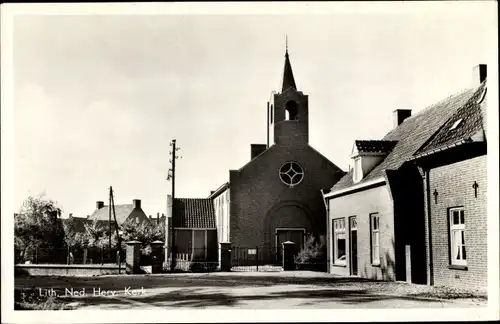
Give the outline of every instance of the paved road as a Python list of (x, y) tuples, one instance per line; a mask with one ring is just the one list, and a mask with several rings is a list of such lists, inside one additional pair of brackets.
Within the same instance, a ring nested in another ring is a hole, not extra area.
[(419, 308), (478, 307), (486, 304), (470, 300), (450, 301), (425, 298), (405, 293), (409, 286), (347, 278), (332, 277), (332, 275), (304, 272), (291, 275), (258, 273), (238, 274), (215, 274), (157, 275), (129, 275), (80, 278), (70, 277), (28, 277), (16, 278), (15, 283), (16, 288), (34, 287), (42, 293), (50, 292), (52, 288), (61, 297), (79, 309), (166, 309), (170, 308), (181, 309), (185, 308), (268, 309), (314, 308), (329, 309), (354, 308)]

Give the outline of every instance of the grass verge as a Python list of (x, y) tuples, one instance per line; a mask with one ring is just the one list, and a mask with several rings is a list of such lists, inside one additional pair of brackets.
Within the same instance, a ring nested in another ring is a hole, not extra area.
[(58, 298), (54, 296), (44, 296), (40, 295), (40, 291), (34, 288), (27, 288), (23, 289), (15, 289), (14, 294), (14, 310), (69, 310), (74, 309), (69, 306)]

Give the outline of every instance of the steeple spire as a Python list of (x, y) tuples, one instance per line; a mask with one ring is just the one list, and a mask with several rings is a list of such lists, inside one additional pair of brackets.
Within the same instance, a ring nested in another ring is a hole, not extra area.
[(292, 70), (288, 52), (288, 39), (286, 35), (286, 46), (285, 59), (285, 63), (283, 76), (282, 93), (290, 87), (294, 87), (292, 88), (296, 89), (296, 86)]

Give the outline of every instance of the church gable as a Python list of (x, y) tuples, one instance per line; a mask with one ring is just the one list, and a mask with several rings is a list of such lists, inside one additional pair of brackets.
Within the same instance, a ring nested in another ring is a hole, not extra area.
[[(286, 164), (294, 163), (297, 166), (295, 171), (303, 172), (304, 181), (308, 182), (310, 178), (317, 179), (323, 177), (331, 181), (335, 178), (339, 179), (346, 173), (319, 152), (306, 143), (302, 145), (274, 145), (263, 152), (237, 171), (233, 171), (240, 179), (250, 178), (254, 183), (258, 181), (275, 182), (281, 181), (285, 186), (287, 177), (286, 172)], [(292, 181), (292, 188), (296, 184)], [(290, 174), (294, 174), (293, 169)], [(333, 187), (334, 182), (330, 183)], [(326, 188), (332, 187), (328, 185)]]

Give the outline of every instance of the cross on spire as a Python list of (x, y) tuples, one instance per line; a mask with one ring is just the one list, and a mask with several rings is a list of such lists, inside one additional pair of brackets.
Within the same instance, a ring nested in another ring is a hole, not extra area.
[(289, 58), (288, 49), (288, 39), (287, 34), (285, 38), (286, 43), (285, 62), (283, 77), (282, 92), (283, 92), (289, 88), (289, 87), (293, 87), (293, 89), (297, 89), (294, 78)]

